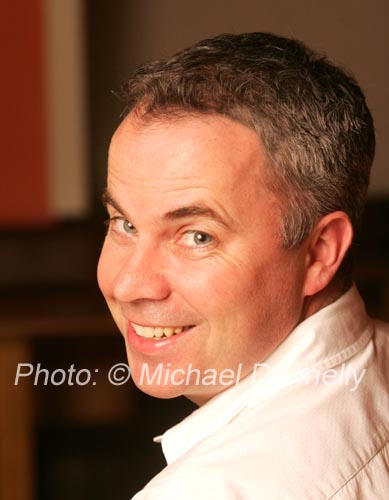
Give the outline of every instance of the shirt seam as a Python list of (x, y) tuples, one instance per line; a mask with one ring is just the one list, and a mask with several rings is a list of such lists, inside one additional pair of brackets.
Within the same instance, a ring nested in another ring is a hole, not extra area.
[(334, 492), (327, 498), (327, 500), (331, 500), (332, 499), (339, 493), (355, 478), (372, 462), (384, 449), (389, 443), (389, 442), (388, 438), (377, 451), (371, 456), (367, 462), (366, 462), (356, 471)]
[(321, 360), (312, 367), (322, 371), (337, 366), (341, 363), (351, 359), (361, 351), (371, 340), (374, 335), (375, 331), (374, 326), (371, 321), (369, 322), (363, 334), (352, 344), (344, 348), (338, 352), (332, 355)]
[[(357, 355), (369, 344), (375, 333), (374, 326), (370, 320), (364, 331), (360, 336), (353, 344), (349, 345), (338, 352), (322, 359), (304, 370), (304, 373), (308, 373), (313, 370), (318, 370), (320, 374), (329, 369), (334, 368), (347, 361), (349, 361)], [(286, 386), (279, 387), (275, 393), (272, 393), (264, 398), (259, 400), (254, 396), (249, 397), (244, 408), (240, 411), (244, 411), (252, 408), (272, 398), (276, 395), (285, 390), (290, 388), (290, 384), (286, 384)], [(238, 414), (232, 417), (230, 421), (232, 421)]]

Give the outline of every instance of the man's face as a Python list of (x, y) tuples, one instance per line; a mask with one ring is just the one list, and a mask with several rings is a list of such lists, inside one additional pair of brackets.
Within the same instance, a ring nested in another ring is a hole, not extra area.
[[(220, 116), (191, 117), (167, 120), (152, 120), (146, 124), (139, 123), (130, 114), (114, 134), (110, 148), (107, 191), (107, 206), (111, 221), (100, 259), (98, 271), (99, 284), (115, 320), (125, 340), (132, 378), (138, 386), (141, 382), (142, 367), (147, 363), (149, 375), (162, 364), (164, 376), (177, 370), (199, 369), (201, 374), (210, 368), (219, 372), (230, 368), (235, 374), (241, 365), (241, 376), (248, 374), (255, 364), (264, 360), (298, 323), (303, 304), (302, 289), (304, 278), (305, 258), (302, 250), (284, 250), (280, 236), (280, 208), (276, 198), (264, 185), (265, 158), (259, 138), (253, 131), (238, 123)], [(178, 386), (171, 382), (171, 378), (163, 376), (149, 386), (142, 384), (141, 389), (155, 396), (170, 397), (185, 394), (199, 404), (226, 388), (223, 384), (198, 385), (194, 375)]]

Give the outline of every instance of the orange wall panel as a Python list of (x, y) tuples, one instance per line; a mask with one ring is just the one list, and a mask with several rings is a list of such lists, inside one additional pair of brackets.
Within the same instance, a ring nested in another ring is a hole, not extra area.
[(2, 105), (0, 124), (1, 151), (0, 200), (0, 226), (14, 226), (47, 223), (50, 219), (48, 200), (48, 174), (46, 136), (45, 80), (43, 0), (21, 0), (17, 2), (8, 1), (3, 2), (0, 20), (0, 38), (1, 66), (0, 93)]

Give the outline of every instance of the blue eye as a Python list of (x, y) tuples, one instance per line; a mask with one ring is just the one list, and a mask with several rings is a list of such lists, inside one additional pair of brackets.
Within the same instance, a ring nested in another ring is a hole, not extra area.
[(213, 241), (213, 239), (209, 234), (202, 232), (195, 231), (193, 235), (193, 238), (196, 245), (205, 245)]
[(108, 222), (109, 225), (114, 232), (123, 235), (133, 234), (137, 232), (137, 230), (133, 224), (127, 220), (122, 217), (116, 216), (118, 217), (111, 217)]
[(136, 229), (134, 225), (130, 222), (126, 220), (122, 220), (122, 227), (124, 231), (124, 232), (128, 233), (132, 233), (131, 234), (136, 232)]
[(205, 246), (213, 242), (215, 240), (212, 236), (207, 233), (200, 231), (187, 231), (183, 236), (182, 241), (184, 245), (193, 247), (196, 246)]

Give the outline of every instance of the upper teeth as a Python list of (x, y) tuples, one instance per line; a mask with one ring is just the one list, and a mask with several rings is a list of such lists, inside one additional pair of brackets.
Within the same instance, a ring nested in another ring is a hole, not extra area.
[(148, 338), (160, 338), (164, 336), (166, 337), (170, 337), (176, 334), (180, 333), (189, 327), (157, 327), (143, 326), (131, 323), (132, 326), (137, 334), (137, 335)]

